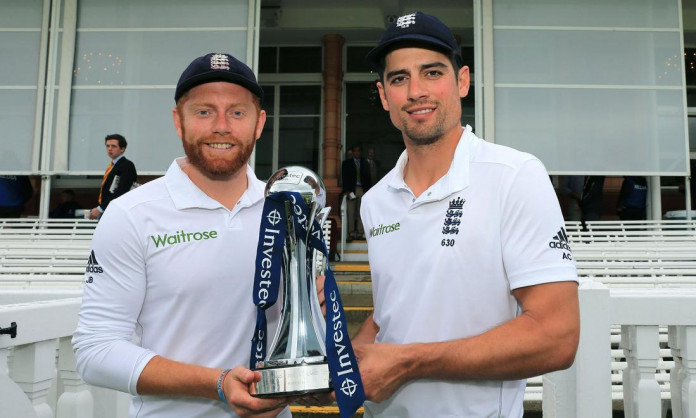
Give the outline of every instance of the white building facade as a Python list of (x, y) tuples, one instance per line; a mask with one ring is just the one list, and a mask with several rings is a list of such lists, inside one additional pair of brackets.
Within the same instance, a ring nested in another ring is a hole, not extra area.
[[(690, 153), (696, 150), (696, 140), (689, 141), (690, 108), (689, 79), (693, 72), (690, 48), (696, 46), (696, 0), (630, 0), (580, 2), (573, 0), (473, 0), (469, 1), (437, 0), (423, 4), (405, 0), (356, 1), (282, 0), (121, 1), (91, 0), (0, 0), (0, 175), (30, 174), (40, 186), (40, 217), (45, 217), (55, 201), (55, 190), (66, 188), (98, 188), (106, 162), (103, 137), (116, 131), (130, 140), (126, 156), (135, 162), (140, 176), (159, 176), (182, 151), (171, 120), (174, 87), (182, 69), (194, 58), (216, 50), (232, 53), (256, 70), (266, 93), (267, 125), (255, 151), (254, 164), (261, 179), (289, 163), (308, 166), (326, 177), (335, 178), (344, 150), (355, 144), (374, 149), (386, 172), (403, 148), (402, 140), (378, 105), (371, 102), (375, 77), (361, 61), (388, 23), (399, 16), (419, 10), (439, 16), (455, 33), (474, 75), (472, 92), (464, 101), (463, 123), (471, 124), (480, 137), (536, 154), (553, 175), (647, 175), (656, 191), (665, 177), (688, 177)], [(327, 59), (327, 35), (339, 38), (340, 57)], [(338, 63), (337, 86), (327, 82), (327, 62)], [(652, 194), (653, 218), (661, 215), (659, 194)], [(336, 110), (327, 108), (327, 95), (338, 92)]]

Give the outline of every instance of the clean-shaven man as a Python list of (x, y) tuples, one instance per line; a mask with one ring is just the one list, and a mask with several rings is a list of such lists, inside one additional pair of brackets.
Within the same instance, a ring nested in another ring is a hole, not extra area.
[(438, 19), (420, 12), (402, 16), (386, 29), (379, 43), (366, 57), (379, 73), (378, 88), (382, 104), (407, 146), (394, 168), (364, 195), (361, 213), (367, 236), (373, 287), (374, 311), (353, 340), (367, 399), (364, 415), (384, 417), (522, 417), (525, 378), (568, 367), (573, 363), (579, 336), (579, 316), (576, 275), (558, 202), (544, 166), (534, 156), (476, 138), (469, 126), (461, 127), (461, 98), (468, 94), (469, 74), (451, 31)]
[(137, 179), (137, 172), (134, 163), (124, 156), (127, 146), (127, 142), (125, 137), (119, 134), (110, 134), (105, 137), (105, 145), (107, 154), (111, 160), (104, 174), (101, 185), (98, 200), (98, 205), (90, 211), (89, 219), (98, 219), (106, 209), (111, 201), (121, 196), (130, 190)]

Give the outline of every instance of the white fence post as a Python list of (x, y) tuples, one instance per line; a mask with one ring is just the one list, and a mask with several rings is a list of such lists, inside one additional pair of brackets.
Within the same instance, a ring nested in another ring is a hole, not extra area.
[(673, 418), (696, 418), (696, 326), (669, 326), (669, 344), (675, 362), (675, 366), (671, 372), (670, 381), (672, 412)]
[(686, 376), (686, 370), (682, 360), (681, 345), (681, 335), (679, 335), (682, 330), (681, 327), (675, 326), (668, 326), (668, 344), (674, 360), (674, 366), (670, 373), (670, 387), (672, 412), (673, 418), (681, 418), (684, 416), (682, 412), (682, 402), (681, 389)]
[(659, 331), (658, 326), (652, 326), (622, 325), (621, 330), (621, 348), (623, 348), (627, 363), (627, 367), (623, 373), (624, 412), (627, 417), (636, 418), (648, 418), (661, 417), (661, 395), (659, 385), (655, 378), (659, 357)]
[(581, 329), (580, 334), (580, 341), (574, 364), (569, 369), (543, 375), (543, 414), (545, 418), (610, 418), (612, 413), (611, 385), (610, 330), (610, 292), (606, 286), (598, 282), (586, 281), (581, 284), (579, 292)]
[(47, 396), (55, 376), (55, 368), (56, 340), (46, 340), (30, 344), (15, 347), (14, 356), (13, 379), (25, 393), (33, 405), (37, 416), (40, 418), (53, 418), (53, 412), (47, 402)]
[(682, 408), (685, 418), (696, 418), (696, 326), (683, 326), (684, 330), (682, 341), (682, 361), (688, 371), (682, 384)]
[(11, 417), (36, 418), (36, 414), (32, 405), (25, 394), (9, 376), (8, 365), (7, 361), (10, 349), (0, 348), (0, 411), (4, 416)]
[(71, 337), (62, 337), (59, 343), (58, 376), (63, 386), (63, 392), (58, 399), (56, 415), (57, 418), (93, 418), (94, 404), (93, 397), (86, 384), (80, 377), (76, 371), (76, 362), (71, 343)]

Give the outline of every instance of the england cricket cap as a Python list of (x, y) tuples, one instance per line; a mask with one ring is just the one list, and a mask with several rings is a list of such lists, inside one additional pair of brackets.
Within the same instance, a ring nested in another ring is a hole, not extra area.
[(177, 84), (175, 92), (175, 102), (190, 89), (199, 85), (211, 82), (224, 81), (237, 84), (247, 89), (263, 101), (264, 94), (262, 89), (258, 83), (252, 70), (246, 65), (231, 55), (223, 53), (210, 53), (192, 61), (182, 74)]
[(437, 49), (454, 52), (457, 61), (460, 66), (464, 64), (459, 47), (453, 34), (449, 28), (437, 18), (419, 11), (415, 13), (410, 14), (399, 17), (387, 27), (380, 40), (377, 46), (368, 53), (366, 57), (366, 62), (376, 68), (382, 56), (388, 52), (395, 43), (405, 41), (417, 41), (432, 45)]

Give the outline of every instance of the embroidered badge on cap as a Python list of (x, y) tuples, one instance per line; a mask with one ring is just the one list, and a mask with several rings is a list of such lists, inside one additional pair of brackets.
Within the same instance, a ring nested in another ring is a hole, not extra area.
[(410, 26), (411, 24), (415, 24), (416, 20), (416, 15), (414, 12), (413, 14), (405, 15), (398, 18), (396, 22), (396, 26), (402, 28), (406, 28)]
[(213, 54), (210, 59), (210, 63), (211, 69), (216, 70), (230, 70), (228, 57), (224, 54)]

